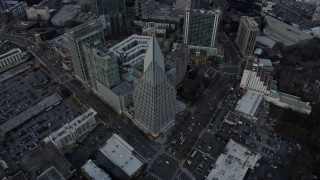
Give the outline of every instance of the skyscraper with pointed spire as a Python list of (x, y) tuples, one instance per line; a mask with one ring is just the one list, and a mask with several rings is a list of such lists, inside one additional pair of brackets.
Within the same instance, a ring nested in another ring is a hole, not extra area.
[(174, 83), (170, 80), (166, 74), (166, 70), (164, 62), (164, 58), (158, 43), (156, 37), (153, 35), (150, 41), (144, 60), (143, 74), (135, 85), (133, 95), (134, 110), (135, 114), (134, 116), (135, 122), (143, 131), (150, 134), (151, 136), (156, 137), (166, 130), (174, 124), (175, 116), (175, 105), (176, 93)]

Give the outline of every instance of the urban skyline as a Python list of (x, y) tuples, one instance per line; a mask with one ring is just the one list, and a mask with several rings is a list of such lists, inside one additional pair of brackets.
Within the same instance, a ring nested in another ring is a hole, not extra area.
[(320, 81), (318, 77), (320, 70), (320, 47), (319, 18), (320, 6), (316, 1), (274, 0), (267, 1), (249, 0), (84, 0), (63, 1), (30, 0), (22, 1), (0, 0), (0, 179), (21, 180), (25, 179), (52, 180), (78, 179), (99, 180), (103, 179), (172, 180), (211, 180), (215, 179), (224, 180), (289, 179), (293, 180), (308, 179), (314, 180), (320, 177), (319, 153)]

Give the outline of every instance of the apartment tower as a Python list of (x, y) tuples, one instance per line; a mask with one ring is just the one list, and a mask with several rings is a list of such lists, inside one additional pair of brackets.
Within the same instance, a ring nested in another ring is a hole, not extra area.
[(259, 29), (257, 22), (251, 17), (246, 16), (242, 16), (240, 20), (240, 22), (236, 38), (235, 42), (238, 47), (243, 55), (249, 55), (253, 53), (254, 48), (256, 41), (256, 39)]
[(81, 81), (85, 84), (90, 84), (88, 69), (83, 48), (83, 45), (87, 43), (92, 44), (90, 43), (98, 42), (98, 41), (104, 44), (104, 36), (101, 22), (100, 21), (96, 19), (96, 20), (89, 21), (73, 28), (68, 30), (66, 34), (72, 59), (75, 77)]

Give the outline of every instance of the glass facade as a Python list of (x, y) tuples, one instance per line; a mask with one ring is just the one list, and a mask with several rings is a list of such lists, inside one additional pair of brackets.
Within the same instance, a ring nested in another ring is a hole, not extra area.
[(136, 83), (134, 88), (133, 97), (135, 117), (135, 121), (138, 126), (147, 133), (154, 137), (158, 136), (168, 128), (174, 124), (175, 116), (175, 105), (176, 93), (174, 83), (168, 79), (166, 73), (164, 65), (164, 59), (161, 51), (155, 37), (153, 36), (148, 48), (145, 58), (144, 68), (144, 72), (142, 76)]
[(184, 40), (185, 44), (195, 46), (210, 47), (214, 47), (215, 40), (218, 22), (219, 22), (220, 10), (213, 11), (199, 10), (193, 10), (187, 9), (186, 11), (184, 29)]
[(91, 45), (87, 44), (85, 46), (84, 44), (84, 49), (87, 61), (86, 62), (89, 68), (89, 71), (90, 81), (93, 87), (93, 88), (97, 89), (96, 85), (95, 84), (96, 80), (98, 81), (109, 88), (112, 88), (120, 83), (120, 78), (118, 65), (117, 58), (112, 52), (106, 49), (103, 45), (99, 47), (95, 47)]
[(122, 36), (126, 34), (127, 33), (126, 16), (126, 11), (125, 0), (91, 0), (91, 10), (98, 15), (107, 15), (109, 20), (110, 20), (111, 30), (112, 36)]
[(84, 51), (82, 45), (86, 43), (92, 43), (96, 41), (99, 41), (104, 42), (104, 36), (102, 26), (99, 20), (92, 20), (94, 21), (89, 21), (83, 24), (71, 29), (69, 29), (66, 36), (68, 41), (70, 52), (72, 57), (72, 61), (74, 69), (75, 76), (79, 79), (88, 84), (89, 82), (89, 77), (87, 64), (85, 62), (85, 58)]

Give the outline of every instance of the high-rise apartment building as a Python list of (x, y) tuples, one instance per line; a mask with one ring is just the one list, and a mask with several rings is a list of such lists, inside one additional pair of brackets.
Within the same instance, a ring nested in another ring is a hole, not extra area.
[(175, 106), (176, 94), (175, 87), (172, 81), (167, 78), (163, 55), (160, 48), (156, 38), (153, 34), (152, 39), (151, 39), (144, 59), (143, 74), (135, 85), (133, 95), (134, 113), (134, 120), (137, 125), (145, 132), (150, 134), (151, 136), (156, 137), (166, 130), (174, 124), (175, 116)]
[(97, 89), (96, 81), (98, 81), (102, 84), (111, 89), (112, 88), (120, 83), (120, 78), (118, 65), (117, 60), (117, 58), (114, 53), (110, 51), (100, 43), (98, 44), (90, 44), (88, 43), (83, 45), (84, 52), (86, 59), (86, 63), (87, 63), (90, 80), (90, 85), (91, 83), (92, 88)]
[(239, 28), (238, 29), (237, 36), (235, 42), (238, 47), (243, 55), (249, 55), (253, 53), (254, 48), (256, 41), (256, 39), (259, 29), (257, 22), (251, 17), (246, 16), (242, 16), (240, 20)]
[(210, 6), (210, 4), (212, 0), (191, 0), (191, 9), (198, 9), (209, 10)]
[(126, 9), (125, 0), (91, 0), (91, 11), (97, 14), (98, 15), (106, 15), (109, 22), (110, 19), (111, 32), (113, 36), (122, 36), (126, 34), (127, 32), (127, 27), (126, 23), (127, 23), (126, 13)]
[(83, 46), (85, 43), (89, 43), (89, 44), (100, 41), (100, 42), (104, 43), (104, 36), (102, 26), (100, 21), (96, 19), (96, 20), (89, 21), (85, 23), (71, 29), (69, 29), (66, 35), (68, 42), (70, 51), (72, 58), (72, 60), (74, 71), (75, 76), (85, 84), (89, 84), (89, 78), (88, 69), (87, 65), (85, 61), (85, 57), (84, 53)]
[(188, 45), (194, 46), (209, 47), (214, 47), (215, 44), (217, 28), (219, 23), (219, 18), (221, 14), (221, 13), (220, 9), (212, 10), (187, 9), (186, 9), (185, 13), (184, 34), (184, 43)]
[(135, 3), (135, 12), (136, 16), (137, 16), (144, 19), (148, 19), (150, 15), (154, 12), (155, 8), (155, 0), (136, 0)]

